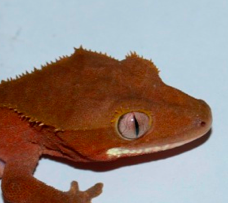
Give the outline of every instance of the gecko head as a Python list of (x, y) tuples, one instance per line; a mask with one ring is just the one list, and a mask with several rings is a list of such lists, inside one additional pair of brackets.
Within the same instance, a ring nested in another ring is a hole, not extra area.
[[(135, 87), (134, 86), (136, 94), (132, 98), (121, 102), (123, 103), (119, 106), (126, 107), (119, 111), (114, 119), (116, 131), (120, 138), (129, 143), (127, 143), (111, 148), (106, 151), (106, 155), (112, 158), (129, 156), (133, 156), (167, 150), (183, 145), (201, 137), (208, 132), (211, 127), (212, 121), (212, 117), (211, 110), (207, 103), (200, 99), (196, 99), (177, 89), (163, 83), (159, 76), (156, 68), (153, 63), (144, 60), (145, 70), (140, 59), (131, 58), (130, 60), (140, 64), (134, 66), (133, 71), (138, 72), (140, 71), (144, 73), (137, 76), (143, 84), (143, 88), (139, 81)], [(146, 68), (146, 66), (151, 66), (150, 68)]]
[[(101, 160), (103, 161), (116, 159), (122, 157), (134, 156), (162, 151), (174, 148), (195, 140), (205, 134), (210, 129), (212, 121), (212, 117), (210, 108), (206, 102), (192, 97), (178, 90), (163, 83), (159, 76), (159, 72), (152, 62), (141, 58), (134, 54), (120, 62), (117, 68), (113, 69), (103, 69), (102, 75), (110, 75), (115, 77), (104, 80), (100, 79), (99, 88), (96, 89), (101, 92), (96, 97), (97, 101), (96, 106), (88, 117), (87, 122), (88, 129), (84, 130), (78, 138), (82, 139), (77, 143), (84, 143), (77, 147), (81, 154), (91, 160)], [(89, 127), (89, 120), (93, 126)], [(76, 140), (71, 142), (76, 144)]]

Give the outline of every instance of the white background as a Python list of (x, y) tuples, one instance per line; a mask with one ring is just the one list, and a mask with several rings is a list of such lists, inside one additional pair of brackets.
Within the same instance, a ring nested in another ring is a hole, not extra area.
[[(135, 51), (146, 58), (151, 58), (161, 71), (160, 75), (164, 82), (181, 90), (197, 98), (203, 99), (209, 103), (213, 112), (213, 127), (211, 133), (199, 140), (175, 150), (143, 157), (117, 161), (117, 162), (92, 165), (67, 164), (45, 159), (41, 160), (35, 174), (38, 179), (61, 190), (68, 190), (71, 180), (78, 180), (83, 191), (97, 182), (103, 182), (105, 186), (102, 195), (92, 201), (95, 203), (140, 203), (191, 203), (196, 202), (217, 203), (224, 203), (228, 202), (228, 96), (228, 0), (222, 0), (133, 0), (129, 1), (125, 0), (38, 0), (0, 0), (0, 79), (11, 77), (41, 65), (62, 55), (68, 55), (73, 52), (73, 48), (82, 45), (86, 48), (98, 51), (106, 52), (116, 58), (122, 60), (129, 51)], [(4, 202), (0, 196), (0, 203)]]

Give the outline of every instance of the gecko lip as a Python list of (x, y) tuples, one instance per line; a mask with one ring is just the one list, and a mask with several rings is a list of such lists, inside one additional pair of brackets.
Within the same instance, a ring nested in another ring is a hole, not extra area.
[(115, 157), (117, 158), (132, 155), (130, 156), (134, 156), (142, 154), (147, 154), (161, 151), (165, 151), (166, 150), (175, 148), (183, 145), (193, 141), (201, 137), (203, 135), (199, 135), (198, 137), (191, 138), (191, 139), (174, 143), (161, 145), (162, 146), (156, 146), (140, 148), (136, 149), (132, 149), (121, 147), (113, 148), (109, 149), (106, 153), (109, 157)]
[(122, 147), (120, 148), (115, 148), (109, 149), (106, 153), (108, 156), (113, 157), (121, 157), (129, 154), (133, 156), (136, 155), (152, 153), (156, 152), (163, 151), (177, 147), (181, 146), (194, 140), (198, 138), (193, 138), (193, 139), (176, 143), (161, 145), (163, 146), (156, 146), (143, 148), (135, 149), (133, 150)]

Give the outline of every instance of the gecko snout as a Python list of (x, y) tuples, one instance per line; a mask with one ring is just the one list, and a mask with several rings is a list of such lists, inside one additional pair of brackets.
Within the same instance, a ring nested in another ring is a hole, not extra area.
[(201, 128), (202, 132), (202, 133), (206, 133), (211, 128), (212, 120), (212, 115), (211, 110), (209, 106), (206, 102), (202, 100), (197, 100), (200, 102), (200, 106), (197, 122), (199, 127)]

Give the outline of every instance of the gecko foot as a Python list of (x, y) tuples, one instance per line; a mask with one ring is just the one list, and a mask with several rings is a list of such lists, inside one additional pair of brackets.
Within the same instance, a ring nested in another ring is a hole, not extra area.
[(85, 191), (80, 191), (79, 188), (78, 183), (75, 181), (74, 180), (71, 184), (71, 187), (69, 191), (67, 192), (71, 198), (72, 201), (70, 202), (75, 203), (91, 203), (91, 199), (101, 194), (103, 185), (102, 183), (98, 183), (93, 186)]

